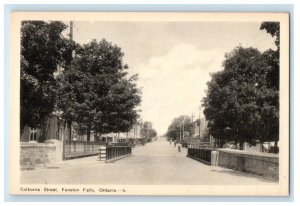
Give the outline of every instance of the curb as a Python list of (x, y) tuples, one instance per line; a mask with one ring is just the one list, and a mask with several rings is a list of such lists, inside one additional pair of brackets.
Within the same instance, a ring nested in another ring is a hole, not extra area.
[(133, 154), (129, 154), (127, 155), (121, 156), (113, 159), (107, 160), (105, 160), (105, 163), (110, 163), (123, 158), (127, 157), (132, 155)]

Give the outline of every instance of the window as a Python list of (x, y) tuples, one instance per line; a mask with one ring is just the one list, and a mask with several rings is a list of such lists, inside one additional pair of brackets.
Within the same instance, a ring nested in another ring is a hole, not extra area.
[(37, 129), (33, 128), (29, 128), (29, 141), (36, 141), (37, 139)]

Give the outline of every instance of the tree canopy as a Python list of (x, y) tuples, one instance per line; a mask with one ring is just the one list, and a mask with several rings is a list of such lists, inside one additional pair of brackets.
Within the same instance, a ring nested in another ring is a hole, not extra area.
[(265, 31), (271, 35), (271, 36), (275, 38), (275, 43), (278, 49), (279, 49), (280, 45), (280, 23), (278, 22), (263, 22), (260, 27), (261, 30), (267, 30)]
[(279, 65), (280, 43), (280, 26), (279, 22), (263, 22), (260, 28), (270, 34), (274, 39), (277, 50), (269, 49), (261, 54), (257, 49), (237, 47), (233, 51), (226, 55), (223, 64), (224, 70), (211, 75), (212, 79), (208, 84), (207, 96), (203, 99), (204, 113), (208, 122), (209, 135), (210, 134), (223, 143), (231, 141), (238, 143), (242, 143), (246, 142), (251, 145), (268, 141), (275, 141), (276, 146), (279, 139)]
[(122, 60), (123, 54), (118, 46), (111, 44), (104, 39), (99, 42), (95, 40), (83, 46), (71, 61), (70, 68), (64, 71), (60, 78), (60, 83), (58, 107), (63, 111), (63, 118), (69, 121), (74, 121), (78, 123), (80, 131), (85, 132), (89, 135), (91, 130), (99, 133), (122, 132), (129, 131), (138, 118), (138, 113), (135, 108), (141, 102), (140, 92), (135, 83), (137, 76), (127, 78), (125, 70), (129, 67), (123, 64)]
[(153, 127), (152, 123), (148, 121), (145, 121), (142, 126), (141, 129), (141, 136), (145, 139), (150, 140), (155, 137), (157, 136), (157, 132), (156, 131)]
[(190, 117), (185, 115), (181, 115), (181, 116), (174, 118), (171, 124), (169, 125), (167, 133), (167, 137), (173, 139), (173, 140), (178, 139), (182, 136), (183, 132), (183, 126), (186, 133), (187, 132), (190, 134), (192, 134), (192, 124), (191, 119)]
[(87, 44), (81, 46), (72, 40), (63, 37), (61, 32), (68, 27), (61, 22), (27, 21), (23, 21), (21, 27), (21, 129), (26, 125), (32, 127), (41, 127), (45, 121), (46, 117), (55, 110), (62, 111), (62, 118), (69, 122), (76, 122), (78, 126), (79, 132), (88, 134), (88, 140), (91, 129), (99, 133), (122, 132), (129, 131), (136, 122), (139, 115), (136, 106), (141, 102), (140, 91), (135, 83), (138, 79), (137, 75), (128, 78), (125, 70), (129, 67), (123, 64), (123, 54), (120, 47), (108, 42), (104, 39), (99, 42), (94, 40)]
[(21, 92), (20, 96), (21, 98), (21, 113), (20, 118), (21, 130), (26, 125), (32, 127), (39, 127), (44, 123), (45, 119), (54, 109), (56, 99), (57, 83), (55, 79), (54, 73), (57, 69), (57, 68), (63, 64), (64, 60), (63, 56), (66, 45), (65, 39), (62, 37), (61, 33), (67, 26), (61, 22), (53, 21), (55, 22), (33, 21), (23, 21), (21, 25), (21, 80), (20, 84)]
[(225, 60), (223, 63), (224, 70), (213, 74), (211, 80), (208, 84), (207, 96), (203, 99), (204, 113), (208, 122), (209, 133), (224, 143), (229, 141), (233, 141), (237, 143), (242, 143), (246, 142), (251, 145), (255, 145), (259, 142), (271, 141), (278, 140), (278, 93), (268, 86), (267, 77), (270, 71), (266, 58), (256, 49), (238, 47), (225, 56)]

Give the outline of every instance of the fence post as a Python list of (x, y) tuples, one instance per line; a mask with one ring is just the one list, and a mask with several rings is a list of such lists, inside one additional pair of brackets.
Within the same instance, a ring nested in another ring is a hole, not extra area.
[(105, 161), (107, 157), (106, 156), (106, 150), (107, 148), (105, 144), (100, 144), (99, 147), (99, 155), (98, 159), (101, 161)]
[(218, 166), (219, 152), (217, 151), (211, 151), (211, 166)]
[(66, 143), (64, 139), (63, 141), (62, 154), (62, 160), (65, 160), (66, 159), (66, 155), (65, 152), (66, 148), (64, 147), (66, 147)]
[[(132, 148), (129, 146), (110, 146), (101, 144), (99, 147), (99, 160), (108, 162), (116, 160), (122, 158), (122, 156), (126, 156), (130, 154), (131, 154)], [(104, 151), (105, 149), (105, 153)]]

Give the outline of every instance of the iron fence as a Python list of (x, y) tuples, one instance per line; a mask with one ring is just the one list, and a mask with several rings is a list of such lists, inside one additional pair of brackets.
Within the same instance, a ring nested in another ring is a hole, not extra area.
[(119, 157), (131, 154), (131, 147), (129, 146), (114, 146), (110, 147), (107, 147), (106, 150), (106, 161), (109, 160), (115, 159)]
[(188, 151), (187, 156), (196, 160), (202, 162), (206, 164), (211, 165), (211, 151), (212, 151), (211, 149), (197, 148), (188, 148)]

